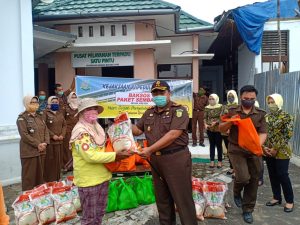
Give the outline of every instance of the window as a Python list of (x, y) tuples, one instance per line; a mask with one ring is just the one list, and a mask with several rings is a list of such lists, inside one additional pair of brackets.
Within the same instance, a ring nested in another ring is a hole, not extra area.
[(122, 35), (125, 36), (127, 35), (127, 26), (126, 25), (122, 25)]
[(111, 36), (115, 36), (116, 34), (115, 25), (111, 25)]
[(93, 37), (93, 26), (89, 26), (89, 37)]
[(261, 51), (263, 67), (263, 71), (272, 70), (279, 67), (279, 53), (281, 50), (281, 60), (282, 66), (281, 64), (282, 69), (286, 72), (288, 72), (289, 52), (288, 53), (289, 46), (289, 42), (288, 31), (281, 31), (281, 49), (280, 51), (279, 44), (279, 38), (278, 31), (264, 31), (263, 35), (262, 46), (262, 53)]
[(78, 37), (83, 37), (83, 30), (82, 26), (79, 26), (78, 29)]
[(158, 74), (158, 78), (192, 78), (192, 65), (190, 64), (161, 64), (157, 66)]
[(104, 25), (101, 25), (100, 28), (100, 36), (105, 36), (105, 29)]

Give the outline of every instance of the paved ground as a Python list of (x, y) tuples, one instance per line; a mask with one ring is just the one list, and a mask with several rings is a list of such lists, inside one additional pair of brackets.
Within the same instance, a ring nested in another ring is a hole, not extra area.
[[(300, 167), (291, 164), (290, 169), (290, 174), (293, 185), (295, 197), (295, 208), (294, 212), (288, 214), (288, 213), (283, 212), (284, 203), (282, 206), (268, 207), (265, 206), (265, 202), (271, 199), (272, 195), (267, 171), (265, 170), (264, 178), (265, 182), (263, 186), (259, 187), (257, 205), (254, 214), (254, 225), (280, 225), (289, 224), (293, 225), (300, 224), (299, 205), (297, 204), (300, 194)], [(159, 224), (155, 204), (148, 206), (142, 206), (136, 209), (131, 210), (121, 211), (114, 213), (106, 214), (103, 223), (113, 225), (121, 224), (128, 225), (142, 225), (140, 224), (154, 225)], [(244, 224), (241, 214), (241, 210), (233, 204), (232, 191), (232, 183), (229, 183), (228, 202), (232, 207), (228, 208), (228, 212), (226, 214), (228, 220), (210, 219), (206, 219), (198, 224), (210, 224), (214, 225), (225, 224), (229, 224), (233, 225)], [(227, 178), (226, 180), (230, 181), (230, 177), (225, 177), (226, 172), (228, 169), (228, 162), (226, 159), (222, 169), (209, 169), (207, 163), (195, 163), (193, 166), (193, 174), (197, 177), (207, 179), (222, 179)], [(13, 211), (11, 207), (12, 203), (20, 192), (21, 189), (20, 184), (17, 184), (4, 187), (5, 201), (8, 209), (8, 213), (11, 219), (11, 224), (15, 224)], [(207, 157), (208, 148), (197, 147), (192, 149), (191, 150), (193, 154), (203, 157)], [(80, 224), (78, 218), (66, 224)], [(179, 219), (178, 220), (178, 224), (180, 224)]]

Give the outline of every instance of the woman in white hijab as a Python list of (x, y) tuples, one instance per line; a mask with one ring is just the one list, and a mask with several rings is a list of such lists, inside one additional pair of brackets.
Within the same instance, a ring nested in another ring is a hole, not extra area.
[(43, 174), (43, 170), (46, 151), (46, 148), (49, 143), (49, 133), (47, 128), (44, 122), (42, 117), (38, 114), (36, 112), (39, 107), (38, 97), (30, 95), (26, 95), (23, 100), (25, 111), (21, 113), (18, 117), (17, 122), (19, 133), (21, 137), (20, 142), (20, 152), (22, 171), (21, 175), (22, 183), (22, 191), (31, 190), (36, 186), (44, 182)]
[(215, 94), (210, 94), (209, 99), (208, 98), (209, 105), (205, 107), (204, 115), (204, 119), (205, 129), (207, 130), (207, 134), (209, 139), (210, 147), (210, 168), (214, 168), (215, 154), (215, 147), (217, 147), (218, 157), (218, 163), (217, 168), (221, 168), (222, 166), (222, 159), (223, 155), (222, 144), (222, 138), (221, 134), (219, 130), (219, 126), (220, 118), (222, 110), (222, 106), (219, 102), (219, 97)]
[(67, 99), (67, 103), (69, 103), (65, 106), (64, 115), (66, 122), (67, 125), (65, 138), (64, 139), (64, 145), (62, 159), (63, 157), (63, 167), (64, 171), (68, 171), (72, 170), (72, 163), (70, 163), (70, 160), (72, 160), (72, 153), (69, 148), (69, 143), (71, 136), (72, 131), (74, 127), (78, 121), (78, 117), (74, 115), (78, 114), (78, 100), (77, 96), (75, 92), (71, 92), (68, 96)]
[(268, 136), (266, 141), (264, 145), (264, 154), (266, 157), (266, 162), (273, 194), (273, 199), (265, 204), (268, 206), (273, 206), (281, 204), (282, 201), (281, 190), (282, 189), (286, 203), (283, 211), (288, 213), (293, 211), (294, 205), (294, 197), (292, 185), (290, 180), (288, 171), (290, 159), (292, 154), (292, 151), (288, 143), (292, 136), (293, 132), (293, 117), (286, 112), (282, 111), (283, 101), (283, 97), (279, 94), (275, 93), (275, 94), (270, 95), (266, 98), (269, 110), (269, 112), (266, 116), (266, 120), (268, 125)]

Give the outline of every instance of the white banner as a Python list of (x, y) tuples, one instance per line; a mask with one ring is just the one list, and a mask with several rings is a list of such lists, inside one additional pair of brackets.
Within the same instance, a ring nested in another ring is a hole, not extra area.
[(151, 93), (135, 92), (116, 92), (116, 104), (119, 105), (146, 105), (151, 106), (155, 104), (152, 101), (152, 97)]
[(131, 66), (134, 64), (133, 53), (132, 51), (112, 51), (108, 52), (80, 52), (72, 53), (72, 64), (74, 68), (83, 67), (101, 67), (122, 66)]

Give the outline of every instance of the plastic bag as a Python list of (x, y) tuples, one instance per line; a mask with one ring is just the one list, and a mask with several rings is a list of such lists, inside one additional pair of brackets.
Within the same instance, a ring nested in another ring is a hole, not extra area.
[(51, 188), (49, 188), (42, 191), (37, 192), (33, 192), (33, 193), (29, 195), (29, 197), (31, 201), (34, 205), (36, 210), (37, 217), (39, 221), (39, 225), (42, 225), (49, 224), (55, 221), (55, 213), (53, 200), (50, 195), (51, 191)]
[(131, 187), (125, 183), (123, 179), (120, 179), (120, 184), (118, 202), (118, 208), (119, 210), (123, 210), (128, 209), (135, 208), (138, 206), (138, 202), (135, 194)]
[(109, 183), (108, 194), (108, 198), (107, 203), (106, 212), (110, 212), (117, 211), (118, 209), (118, 198), (119, 194), (118, 185), (120, 183), (119, 180), (114, 180), (116, 181), (110, 181)]
[(76, 209), (74, 205), (70, 186), (67, 186), (63, 187), (53, 188), (52, 193), (51, 195), (54, 201), (55, 212), (56, 218), (56, 224), (75, 218), (77, 216)]
[[(105, 163), (104, 165), (109, 171), (114, 172), (121, 172), (132, 171), (136, 170), (135, 159), (135, 155), (130, 156), (120, 161), (113, 162), (109, 163)], [(109, 138), (106, 142), (106, 145), (105, 152), (114, 152), (114, 149), (110, 140)]]
[(146, 179), (142, 178), (142, 179), (136, 176), (134, 177), (132, 177), (126, 180), (126, 184), (127, 182), (133, 190), (135, 192), (138, 203), (142, 205), (145, 205), (153, 203), (155, 200), (154, 194), (152, 191), (152, 187), (148, 184), (150, 184)]
[(260, 144), (260, 141), (259, 136), (255, 128), (251, 118), (242, 119), (237, 115), (231, 118), (228, 117), (228, 115), (221, 116), (221, 120), (225, 122), (233, 122), (238, 128), (238, 145), (242, 148), (249, 151), (254, 154), (258, 156), (262, 156), (263, 154), (262, 148)]
[(14, 209), (15, 219), (16, 225), (38, 225), (39, 223), (35, 209), (35, 208), (32, 202), (30, 202), (28, 194), (24, 194), (22, 195), (21, 195), (16, 199), (12, 205), (13, 209)]
[(117, 152), (123, 150), (132, 151), (136, 152), (137, 151), (137, 147), (134, 140), (131, 127), (131, 121), (128, 116), (127, 112), (120, 114), (116, 119), (115, 117), (114, 123), (110, 126), (108, 130), (108, 134), (112, 143), (113, 148), (115, 152)]
[(195, 206), (196, 212), (196, 216), (198, 220), (202, 221), (204, 220), (204, 216), (203, 216), (206, 204), (206, 201), (201, 190), (200, 186), (193, 180), (192, 183), (192, 193)]
[(77, 212), (78, 212), (82, 211), (80, 199), (78, 191), (78, 187), (76, 186), (72, 186), (71, 190), (73, 201), (73, 203)]
[(206, 201), (206, 206), (204, 214), (204, 217), (213, 218), (226, 219), (225, 213), (224, 198), (225, 194), (227, 190), (227, 186), (225, 183), (219, 182), (203, 182), (201, 187), (200, 185), (200, 192), (202, 187), (202, 189), (203, 195)]

